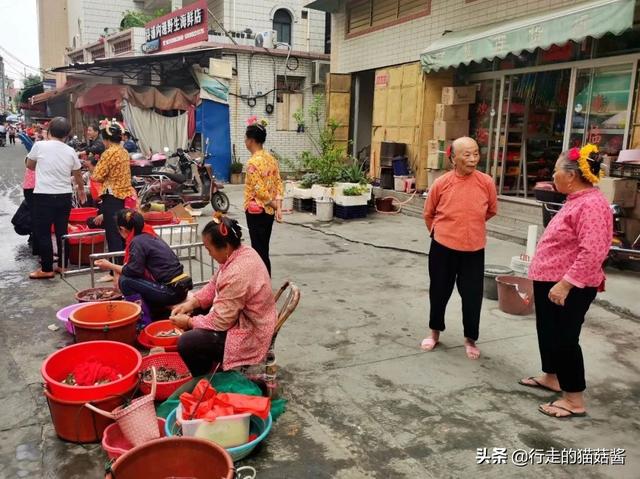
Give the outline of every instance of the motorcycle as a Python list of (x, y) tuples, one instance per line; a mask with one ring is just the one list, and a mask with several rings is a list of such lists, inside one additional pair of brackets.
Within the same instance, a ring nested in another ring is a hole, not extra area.
[(145, 175), (139, 175), (134, 178), (134, 184), (143, 209), (148, 209), (152, 203), (161, 203), (168, 209), (180, 204), (189, 205), (195, 208), (203, 208), (210, 202), (214, 210), (224, 213), (228, 211), (230, 204), (228, 196), (221, 190), (225, 187), (216, 181), (211, 166), (205, 162), (211, 156), (207, 153), (201, 158), (193, 158), (181, 148), (169, 158), (178, 158), (177, 164), (167, 163), (163, 168), (155, 168), (151, 174)]

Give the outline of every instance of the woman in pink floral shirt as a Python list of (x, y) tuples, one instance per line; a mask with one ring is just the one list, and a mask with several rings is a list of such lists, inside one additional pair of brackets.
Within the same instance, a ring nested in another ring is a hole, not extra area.
[[(222, 363), (222, 370), (228, 370), (240, 366), (258, 364), (265, 358), (272, 339), (276, 321), (276, 308), (269, 275), (263, 261), (255, 250), (241, 244), (242, 231), (238, 222), (219, 215), (203, 229), (202, 236), (204, 244), (210, 255), (221, 266), (209, 283), (185, 302), (173, 309), (171, 319), (176, 326), (188, 331), (181, 336), (178, 345), (178, 351), (194, 377), (207, 374), (215, 364)], [(208, 310), (207, 314), (192, 315), (196, 309)]]
[(587, 312), (598, 291), (603, 291), (604, 281), (603, 263), (607, 256), (612, 240), (612, 215), (609, 204), (599, 189), (594, 188), (602, 175), (601, 160), (596, 146), (588, 145), (580, 150), (576, 148), (562, 154), (557, 161), (554, 176), (554, 184), (559, 192), (568, 194), (566, 203), (548, 225), (539, 243), (529, 270), (529, 276), (534, 282), (537, 333), (543, 373), (539, 376), (524, 378), (519, 383), (525, 386), (535, 387), (562, 393), (562, 397), (556, 401), (539, 406), (539, 411), (552, 417), (561, 418), (586, 415), (586, 408), (583, 393), (586, 387), (582, 352), (579, 342), (580, 331)]

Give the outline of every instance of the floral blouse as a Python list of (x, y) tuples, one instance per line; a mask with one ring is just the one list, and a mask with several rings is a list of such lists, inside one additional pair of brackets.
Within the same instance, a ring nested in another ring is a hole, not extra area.
[(264, 208), (265, 212), (271, 215), (275, 214), (275, 210), (269, 203), (277, 199), (281, 199), (284, 191), (277, 161), (267, 152), (262, 150), (257, 152), (249, 159), (246, 169), (246, 177), (244, 197), (244, 209), (246, 210), (250, 201), (254, 198), (258, 204)]
[(227, 331), (223, 360), (223, 369), (227, 370), (240, 366), (257, 364), (266, 356), (274, 332), (276, 321), (276, 308), (269, 275), (262, 260), (255, 250), (243, 245), (233, 252), (212, 278), (207, 285), (194, 294), (202, 309), (209, 309), (209, 314), (194, 316), (192, 320), (193, 327), (217, 331)]
[(119, 145), (112, 145), (101, 155), (91, 177), (94, 181), (102, 184), (101, 195), (110, 194), (120, 199), (124, 199), (131, 194), (132, 185), (129, 154), (126, 150)]

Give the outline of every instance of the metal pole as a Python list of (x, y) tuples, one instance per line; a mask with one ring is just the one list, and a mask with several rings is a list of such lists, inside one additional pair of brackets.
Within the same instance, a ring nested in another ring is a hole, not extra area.
[(0, 56), (0, 88), (1, 94), (0, 113), (4, 113), (6, 109), (5, 86), (5, 78), (4, 61), (2, 56)]

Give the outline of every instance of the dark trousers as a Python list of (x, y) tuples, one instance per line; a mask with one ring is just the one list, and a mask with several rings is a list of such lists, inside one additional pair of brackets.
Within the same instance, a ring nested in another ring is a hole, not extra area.
[(579, 341), (580, 331), (587, 312), (597, 293), (597, 288), (572, 288), (565, 301), (565, 306), (560, 306), (551, 302), (548, 297), (549, 291), (556, 284), (552, 282), (542, 282), (534, 281), (534, 292), (536, 312), (536, 324), (542, 369), (545, 373), (556, 374), (561, 388), (564, 392), (579, 392), (584, 391), (586, 387), (583, 357)]
[[(63, 263), (62, 253), (62, 236), (67, 234), (68, 223), (71, 207), (71, 194), (37, 194), (33, 193), (33, 200), (34, 208), (32, 212), (34, 219), (35, 235), (41, 259), (42, 272), (53, 272), (53, 249), (51, 239), (51, 225), (53, 225), (55, 233), (58, 253), (58, 266), (62, 267)], [(65, 254), (68, 256), (68, 247)], [(64, 263), (66, 266), (66, 257)]]
[(129, 296), (137, 294), (146, 302), (150, 309), (155, 310), (180, 303), (186, 299), (187, 291), (183, 289), (180, 290), (174, 287), (141, 278), (134, 278), (121, 275), (119, 281), (119, 287), (124, 296)]
[(124, 208), (124, 200), (107, 194), (102, 196), (101, 195), (100, 212), (103, 216), (103, 221), (102, 225), (105, 230), (105, 234), (109, 252), (114, 252), (123, 251), (125, 247), (124, 240), (120, 234), (116, 221), (116, 213)]
[(475, 341), (479, 336), (479, 325), (483, 294), (484, 266), (484, 249), (473, 252), (466, 252), (454, 250), (446, 247), (432, 239), (428, 264), (430, 280), (429, 294), (430, 306), (430, 317), (429, 326), (431, 330), (444, 331), (446, 307), (455, 284), (462, 299), (462, 309), (464, 332), (465, 337)]
[(271, 274), (271, 265), (269, 255), (269, 246), (274, 220), (274, 216), (264, 212), (260, 214), (251, 214), (246, 212), (247, 225), (248, 227), (251, 241), (251, 245), (258, 253), (265, 264), (270, 276)]
[(9, 138), (10, 144), (14, 144), (15, 146), (15, 135), (9, 135)]
[(35, 232), (34, 212), (33, 193), (33, 189), (23, 189), (24, 198), (29, 210), (31, 221), (31, 233), (29, 236), (29, 242), (31, 249), (33, 255), (39, 255), (39, 251), (37, 246), (37, 242)]
[(178, 351), (193, 377), (205, 375), (211, 371), (214, 365), (223, 361), (225, 343), (226, 339), (226, 331), (217, 331), (202, 329), (199, 328), (188, 331), (181, 335), (178, 344)]

